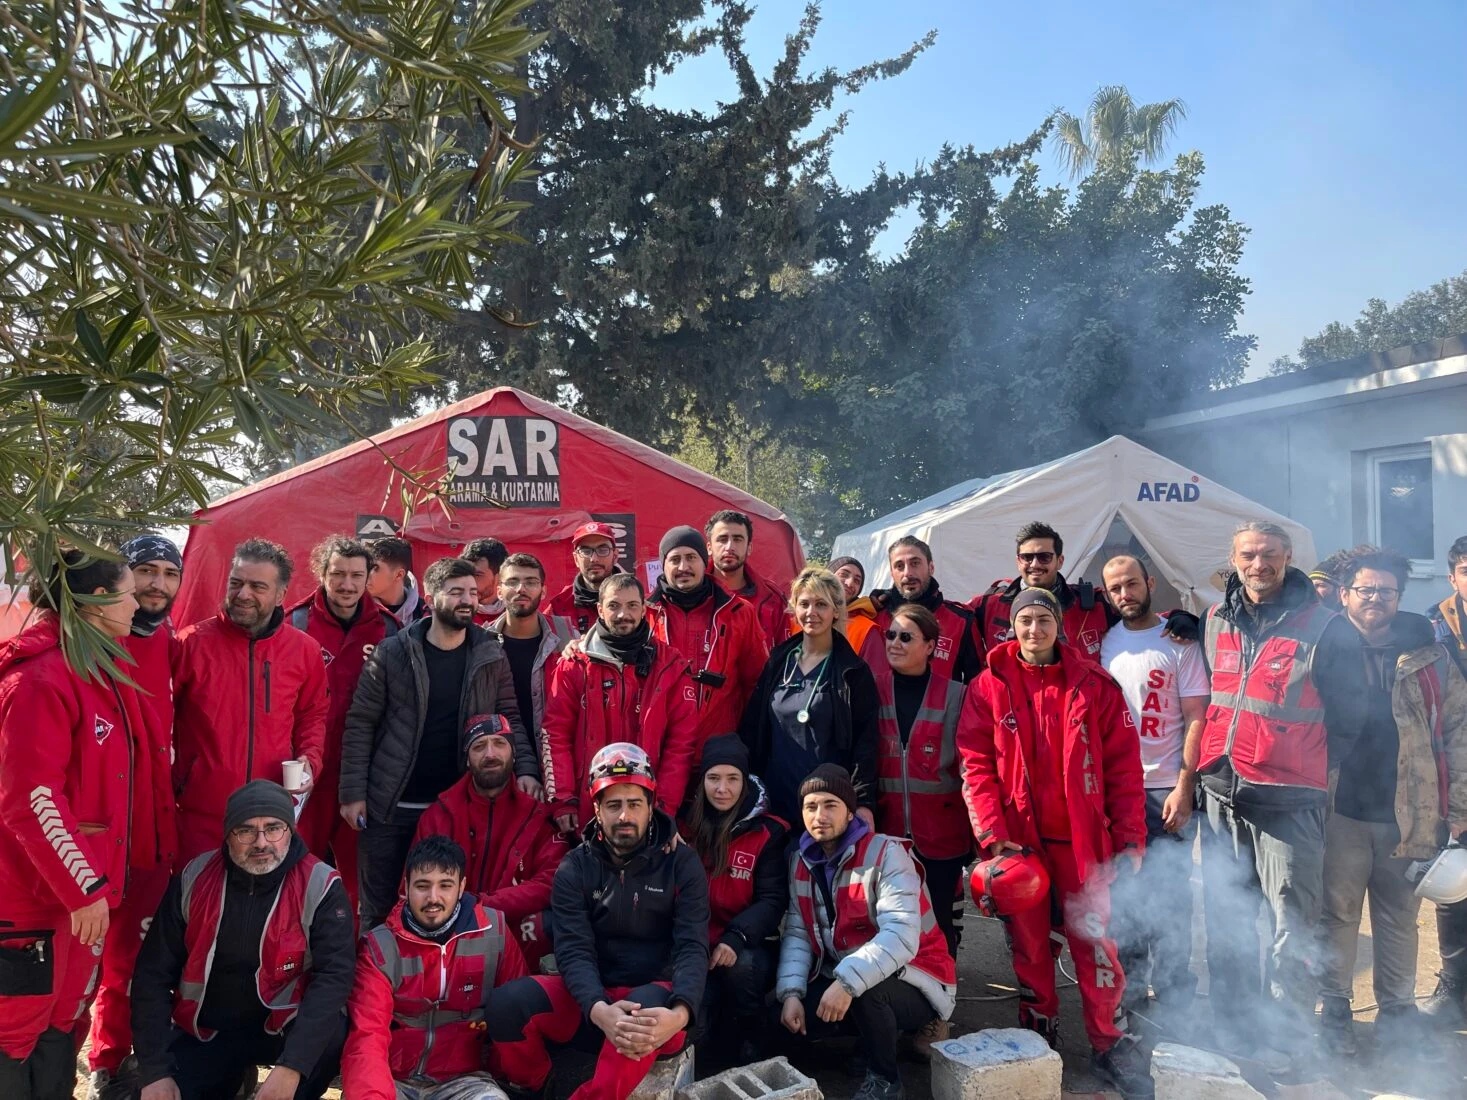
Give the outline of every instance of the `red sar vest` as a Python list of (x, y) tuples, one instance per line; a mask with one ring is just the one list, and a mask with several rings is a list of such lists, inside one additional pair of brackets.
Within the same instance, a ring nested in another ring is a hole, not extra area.
[[(832, 893), (836, 912), (832, 938), (837, 951), (843, 956), (869, 942), (877, 932), (876, 899), (869, 890), (885, 844), (906, 844), (902, 839), (868, 832), (858, 841), (852, 854), (836, 872)], [(955, 959), (948, 954), (945, 937), (935, 921), (921, 863), (913, 861), (924, 883), (920, 896), (921, 930), (917, 954), (908, 965), (941, 983), (951, 986), (957, 982)], [(792, 861), (791, 891), (805, 925), (812, 950), (811, 979), (819, 973), (824, 951), (816, 910), (816, 897), (810, 870), (804, 859), (797, 856)]]
[(1199, 769), (1205, 769), (1226, 755), (1239, 779), (1256, 784), (1326, 789), (1328, 761), (1323, 703), (1310, 676), (1313, 654), (1333, 614), (1316, 603), (1286, 616), (1260, 645), (1251, 641), (1214, 606), (1207, 618), (1205, 646), (1211, 673), (1211, 698), (1201, 742)]
[[(265, 1030), (278, 1035), (295, 1016), (308, 981), (311, 962), (309, 939), (315, 913), (331, 884), (340, 878), (333, 867), (307, 854), (287, 872), (278, 891), (260, 945), (261, 961), (255, 977), (259, 1000), (269, 1011)], [(199, 1027), (198, 1019), (214, 957), (215, 943), (222, 915), (226, 871), (223, 852), (216, 851), (199, 855), (188, 863), (181, 875), (181, 907), (186, 922), (185, 941), (187, 952), (172, 1019), (181, 1030), (204, 1042), (213, 1039), (215, 1032)]]
[[(773, 828), (786, 829), (786, 823), (775, 815), (761, 813), (730, 838), (726, 853), (728, 865), (723, 873), (709, 878), (709, 946), (716, 946), (731, 922), (754, 902), (755, 870), (764, 850), (771, 840)], [(781, 833), (781, 842), (786, 834)]]
[(973, 838), (963, 798), (956, 743), (956, 729), (964, 685), (935, 675), (929, 678), (925, 697), (910, 730), (905, 753), (902, 748), (893, 692), (893, 677), (889, 665), (874, 671), (881, 706), (878, 712), (879, 739), (877, 821), (881, 833), (910, 838), (919, 853), (934, 860), (965, 856), (972, 850)]

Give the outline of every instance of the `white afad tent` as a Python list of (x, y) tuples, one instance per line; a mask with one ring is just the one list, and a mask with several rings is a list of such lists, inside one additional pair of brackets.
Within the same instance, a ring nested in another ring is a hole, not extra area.
[(1246, 520), (1268, 520), (1289, 531), (1293, 544), (1293, 565), (1308, 569), (1317, 559), (1309, 529), (1118, 434), (1084, 450), (1027, 469), (963, 482), (836, 537), (831, 556), (852, 556), (864, 564), (868, 589), (890, 586), (886, 549), (898, 536), (915, 535), (931, 545), (936, 575), (946, 598), (965, 602), (997, 579), (1016, 575), (1014, 535), (1025, 523), (1038, 520), (1053, 526), (1063, 539), (1065, 577), (1099, 582), (1102, 565), (1117, 552), (1140, 556), (1158, 582), (1154, 604), (1159, 610), (1179, 606), (1197, 613), (1221, 597), (1228, 570), (1227, 559), (1234, 528)]

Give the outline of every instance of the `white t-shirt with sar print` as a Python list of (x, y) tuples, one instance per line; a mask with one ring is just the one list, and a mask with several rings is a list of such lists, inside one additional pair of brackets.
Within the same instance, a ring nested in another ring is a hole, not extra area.
[(1184, 728), (1180, 699), (1210, 695), (1210, 687), (1200, 644), (1178, 642), (1163, 635), (1164, 621), (1152, 628), (1134, 631), (1121, 622), (1108, 629), (1102, 643), (1100, 662), (1119, 683), (1139, 730), (1145, 788), (1170, 788), (1176, 785), (1182, 760)]

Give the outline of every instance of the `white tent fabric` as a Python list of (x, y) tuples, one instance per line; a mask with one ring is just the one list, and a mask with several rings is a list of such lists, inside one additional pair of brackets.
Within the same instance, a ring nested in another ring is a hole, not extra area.
[(1317, 559), (1309, 529), (1120, 435), (1101, 443), (1050, 462), (996, 476), (965, 481), (835, 538), (831, 556), (852, 556), (864, 564), (868, 589), (891, 584), (885, 548), (898, 537), (914, 534), (931, 545), (938, 578), (946, 598), (964, 601), (986, 590), (994, 580), (1015, 575), (1014, 534), (1024, 523), (1039, 519), (1058, 529), (1065, 545), (1064, 573), (1073, 580), (1093, 570), (1117, 520), (1135, 537), (1152, 571), (1176, 590), (1185, 608), (1196, 613), (1221, 597), (1233, 529), (1242, 521), (1263, 518), (1291, 533), (1294, 565), (1308, 569)]

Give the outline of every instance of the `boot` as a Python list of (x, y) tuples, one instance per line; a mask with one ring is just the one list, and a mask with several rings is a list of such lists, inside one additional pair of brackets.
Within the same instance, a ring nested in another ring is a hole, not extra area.
[(1153, 1100), (1155, 1095), (1154, 1084), (1150, 1074), (1149, 1059), (1135, 1039), (1127, 1035), (1122, 1037), (1108, 1051), (1092, 1051), (1092, 1068), (1119, 1091), (1126, 1100)]
[(1060, 1047), (1060, 1035), (1059, 1022), (1057, 1018), (1049, 1018), (1033, 1015), (1026, 1011), (1021, 1014), (1021, 1026), (1043, 1036), (1051, 1049), (1058, 1051)]
[(1442, 1030), (1457, 1031), (1467, 1027), (1467, 986), (1443, 970), (1438, 975), (1438, 982), (1434, 991), (1420, 1006), (1420, 1012), (1429, 1024)]
[(939, 1017), (934, 1017), (914, 1034), (912, 1046), (914, 1056), (919, 1060), (925, 1062), (931, 1062), (933, 1044), (949, 1039), (952, 1035), (950, 1022)]
[(900, 1079), (893, 1081), (881, 1076), (873, 1071), (868, 1070), (861, 1086), (853, 1096), (853, 1100), (906, 1100), (903, 1084)]
[(1339, 997), (1327, 996), (1322, 998), (1320, 1021), (1320, 1034), (1326, 1048), (1332, 1054), (1340, 1056), (1354, 1056), (1358, 1050), (1353, 1028), (1353, 1015), (1348, 1001)]

